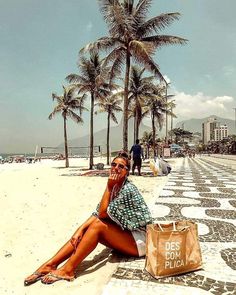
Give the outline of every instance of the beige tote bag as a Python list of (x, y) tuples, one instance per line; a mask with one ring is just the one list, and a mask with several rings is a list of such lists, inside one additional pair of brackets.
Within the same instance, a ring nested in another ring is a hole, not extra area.
[(198, 237), (197, 223), (185, 220), (187, 221), (178, 221), (166, 224), (162, 223), (147, 225), (147, 234), (146, 255), (145, 268), (153, 277), (158, 278), (170, 276), (184, 273), (197, 270), (202, 268), (202, 257)]

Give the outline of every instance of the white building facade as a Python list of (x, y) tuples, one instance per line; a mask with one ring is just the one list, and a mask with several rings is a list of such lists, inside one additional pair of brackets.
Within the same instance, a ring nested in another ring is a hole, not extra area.
[(227, 125), (223, 125), (216, 127), (214, 131), (215, 135), (214, 133), (214, 140), (216, 141), (220, 141), (224, 138), (228, 136), (228, 129)]
[(202, 123), (202, 131), (203, 143), (206, 144), (210, 141), (219, 141), (228, 136), (228, 128), (226, 124), (222, 125), (220, 124), (222, 123), (218, 122), (216, 118), (209, 118), (207, 121), (207, 122)]
[(213, 141), (214, 139), (214, 131), (217, 126), (217, 120), (214, 118), (209, 118), (207, 121), (207, 122), (202, 123), (202, 129), (203, 143), (206, 144), (210, 141)]

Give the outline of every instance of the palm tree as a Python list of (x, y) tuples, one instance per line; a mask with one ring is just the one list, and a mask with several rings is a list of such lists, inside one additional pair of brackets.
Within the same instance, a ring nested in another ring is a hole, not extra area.
[(155, 146), (156, 140), (156, 126), (158, 126), (160, 131), (162, 129), (164, 121), (164, 115), (166, 111), (166, 107), (164, 102), (162, 98), (158, 97), (155, 98), (157, 99), (152, 99), (151, 103), (150, 104), (150, 108), (152, 127), (152, 134), (153, 138), (152, 140), (153, 144), (154, 156), (156, 156), (156, 151)]
[[(158, 126), (160, 131), (162, 129), (164, 121), (164, 114), (171, 113), (168, 109), (166, 101), (167, 101), (166, 95), (165, 92), (165, 88), (162, 83), (156, 85), (153, 89), (153, 95), (154, 96), (149, 99), (148, 99), (146, 104), (149, 108), (150, 113), (151, 115), (152, 129), (152, 134), (153, 138), (152, 140), (153, 144), (154, 156), (156, 156), (156, 151), (155, 147), (156, 141), (156, 126)], [(172, 97), (172, 96), (173, 95), (169, 96)]]
[(176, 104), (173, 99), (172, 101), (168, 102), (168, 106), (166, 107), (170, 110), (171, 122), (171, 128), (170, 132), (171, 138), (171, 144), (173, 139), (172, 136), (173, 135), (171, 131), (173, 130), (173, 118), (177, 118), (177, 117), (173, 112), (173, 108), (177, 107), (176, 106)]
[(144, 131), (142, 138), (141, 138), (144, 145), (145, 152), (144, 153), (145, 158), (149, 158), (149, 148), (153, 143), (153, 133), (151, 132)]
[[(67, 118), (69, 117), (75, 121), (77, 123), (82, 123), (83, 121), (81, 117), (82, 111), (87, 109), (82, 105), (84, 105), (84, 101), (86, 97), (86, 95), (85, 94), (81, 96), (76, 96), (76, 89), (77, 89), (74, 85), (70, 85), (66, 87), (63, 86), (64, 93), (60, 96), (54, 93), (52, 93), (52, 98), (57, 101), (57, 104), (54, 109), (50, 114), (48, 118), (51, 120), (56, 114), (61, 113), (63, 118), (64, 124), (64, 137), (65, 159), (65, 167), (69, 167), (68, 153), (67, 132)], [(80, 116), (73, 111), (75, 110), (79, 110), (80, 114)]]
[(119, 95), (115, 94), (111, 96), (108, 96), (100, 101), (96, 104), (100, 109), (98, 112), (107, 112), (107, 165), (110, 165), (109, 160), (110, 148), (109, 144), (110, 132), (110, 120), (112, 120), (116, 123), (118, 124), (117, 117), (116, 119), (115, 112), (121, 112), (122, 110), (122, 109), (119, 105), (121, 104), (122, 100), (122, 99), (117, 98), (118, 96)]
[(181, 128), (174, 128), (172, 131), (172, 133), (175, 137), (175, 142), (176, 144), (180, 142), (180, 141), (184, 142), (184, 138), (191, 138), (192, 136), (192, 132), (185, 130)]
[(153, 0), (138, 0), (136, 6), (134, 0), (98, 0), (100, 10), (109, 29), (109, 37), (103, 37), (94, 42), (89, 44), (80, 51), (82, 52), (89, 50), (100, 49), (104, 50), (111, 49), (111, 51), (106, 58), (106, 62), (112, 62), (111, 76), (125, 62), (124, 98), (124, 105), (123, 109), (124, 113), (123, 136), (123, 146), (124, 150), (128, 151), (128, 101), (129, 81), (131, 61), (131, 57), (137, 62), (153, 73), (162, 80), (164, 80), (164, 78), (159, 70), (159, 66), (154, 62), (153, 58), (156, 49), (164, 45), (181, 44), (185, 44), (187, 40), (179, 37), (166, 35), (157, 34), (163, 29), (168, 26), (174, 21), (179, 19), (180, 15), (179, 13), (172, 13), (162, 14), (147, 20), (147, 14)]
[(131, 71), (130, 79), (129, 100), (129, 104), (131, 104), (131, 107), (132, 113), (134, 117), (134, 144), (139, 135), (139, 127), (142, 120), (149, 110), (147, 110), (147, 106), (145, 109), (145, 102), (149, 99), (155, 96), (154, 95), (153, 93), (156, 87), (153, 83), (153, 81), (154, 77), (142, 77), (145, 70), (145, 68), (141, 69), (136, 66), (132, 66)]
[(80, 75), (76, 74), (70, 74), (65, 78), (71, 83), (75, 83), (79, 89), (81, 93), (89, 93), (91, 98), (90, 105), (90, 152), (89, 169), (93, 169), (93, 155), (94, 139), (93, 135), (94, 117), (94, 106), (95, 100), (106, 96), (110, 93), (111, 89), (111, 85), (104, 82), (107, 77), (108, 72), (109, 74), (109, 69), (105, 68), (106, 69), (102, 68), (102, 61), (99, 57), (99, 53), (95, 51), (90, 53), (89, 59), (84, 56), (80, 57), (78, 65), (79, 69), (81, 73)]
[[(133, 142), (135, 143), (139, 136), (139, 128), (140, 124), (144, 117), (148, 116), (150, 111), (149, 112), (149, 108), (142, 102), (140, 105), (140, 107), (137, 112), (137, 109), (135, 103), (136, 102), (130, 101), (129, 100), (128, 118), (129, 121), (132, 118), (134, 118), (133, 125), (134, 123), (133, 130)], [(138, 124), (136, 124), (136, 116), (138, 116)], [(137, 129), (136, 127), (137, 125)]]

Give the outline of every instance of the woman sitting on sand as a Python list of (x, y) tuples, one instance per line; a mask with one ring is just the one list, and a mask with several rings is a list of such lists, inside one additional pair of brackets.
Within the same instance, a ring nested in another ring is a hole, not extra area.
[[(94, 250), (99, 243), (116, 250), (126, 255), (139, 257), (145, 255), (145, 243), (146, 225), (152, 221), (149, 210), (143, 198), (136, 187), (127, 178), (129, 174), (130, 166), (130, 162), (128, 156), (125, 152), (121, 152), (118, 156), (113, 159), (106, 188), (101, 200), (92, 216), (80, 226), (69, 241), (50, 259), (41, 266), (31, 275), (25, 279), (24, 284), (28, 286), (40, 280), (45, 284), (51, 284), (59, 280), (73, 281), (75, 277), (75, 270), (80, 263)], [(67, 261), (62, 266), (58, 267), (63, 261)]]

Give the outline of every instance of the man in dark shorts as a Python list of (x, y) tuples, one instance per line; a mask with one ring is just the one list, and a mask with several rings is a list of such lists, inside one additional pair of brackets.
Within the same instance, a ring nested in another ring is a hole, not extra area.
[(134, 176), (134, 172), (136, 165), (138, 170), (138, 174), (139, 176), (141, 175), (141, 171), (142, 159), (141, 157), (143, 157), (143, 153), (141, 145), (139, 143), (139, 139), (137, 139), (135, 144), (131, 147), (130, 154), (133, 153), (133, 158), (132, 173)]

